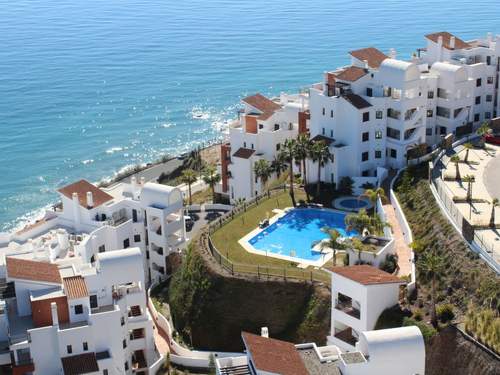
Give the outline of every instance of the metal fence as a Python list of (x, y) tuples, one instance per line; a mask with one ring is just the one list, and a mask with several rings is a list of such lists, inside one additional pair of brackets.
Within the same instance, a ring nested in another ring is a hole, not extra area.
[(440, 178), (433, 178), (432, 182), (439, 197), (444, 207), (453, 221), (456, 226), (462, 231), (463, 222), (464, 218), (457, 207), (453, 200), (453, 193)]

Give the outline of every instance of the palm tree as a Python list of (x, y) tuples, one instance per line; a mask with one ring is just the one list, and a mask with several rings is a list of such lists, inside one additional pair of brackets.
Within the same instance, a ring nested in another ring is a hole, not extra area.
[(372, 229), (371, 222), (370, 218), (365, 209), (361, 209), (356, 213), (351, 213), (346, 216), (344, 220), (346, 225), (346, 229), (349, 231), (356, 231), (360, 237), (362, 236), (365, 229), (369, 231)]
[(306, 161), (310, 153), (311, 146), (311, 142), (307, 133), (303, 133), (298, 136), (296, 141), (295, 158), (301, 165), (301, 169), (303, 182), (305, 187), (307, 185), (306, 166)]
[(259, 160), (255, 162), (253, 170), (255, 175), (257, 179), (260, 179), (262, 188), (263, 190), (266, 186), (268, 180), (271, 175), (272, 170), (270, 165), (267, 160), (263, 159), (259, 159)]
[(201, 173), (202, 175), (204, 164), (205, 164), (203, 159), (201, 155), (201, 152), (199, 148), (192, 150), (184, 161), (183, 164), (184, 167), (195, 170), (201, 177)]
[(466, 201), (470, 203), (472, 202), (472, 185), (475, 181), (475, 177), (471, 175), (467, 175), (463, 177), (462, 180), (467, 183), (467, 190), (466, 197)]
[(327, 162), (332, 161), (333, 163), (333, 156), (330, 151), (328, 146), (324, 141), (319, 141), (314, 143), (311, 149), (311, 156), (314, 162), (318, 162), (318, 170), (317, 181), (316, 194), (318, 199), (320, 195), (320, 186), (321, 168), (324, 167)]
[(318, 244), (319, 249), (322, 251), (325, 249), (333, 249), (333, 265), (335, 266), (336, 264), (337, 250), (341, 250), (345, 249), (345, 245), (337, 241), (342, 237), (340, 233), (335, 229), (327, 227), (325, 227), (320, 230), (328, 235), (328, 238), (323, 240), (317, 241), (313, 245)]
[(459, 156), (455, 154), (450, 159), (450, 161), (454, 163), (455, 165), (456, 170), (456, 174), (455, 179), (458, 181), (460, 181), (461, 177), (460, 178), (459, 166), (460, 158)]
[(286, 163), (283, 159), (283, 156), (280, 152), (278, 155), (274, 156), (272, 163), (271, 161), (271, 166), (272, 170), (276, 173), (277, 178), (279, 178), (281, 174), (281, 173), (285, 171), (287, 167)]
[(203, 174), (203, 180), (210, 188), (212, 192), (212, 199), (215, 204), (215, 185), (221, 180), (221, 176), (217, 172), (215, 167), (211, 165), (209, 165), (204, 169)]
[(491, 203), (492, 207), (490, 218), (489, 225), (491, 228), (495, 228), (495, 208), (499, 206), (499, 200), (498, 198), (494, 198)]
[(193, 204), (192, 203), (192, 196), (191, 185), (195, 182), (197, 181), (197, 176), (196, 172), (192, 169), (184, 169), (181, 176), (181, 181), (186, 184), (188, 185), (188, 187), (189, 205)]
[(294, 192), (294, 188), (293, 183), (294, 185), (293, 163), (295, 154), (296, 142), (294, 139), (287, 139), (283, 144), (283, 146), (280, 152), (279, 158), (281, 158), (288, 165), (289, 171), (290, 190), (289, 191), (293, 206), (295, 207), (296, 205), (295, 197)]
[(488, 121), (484, 121), (481, 126), (477, 129), (476, 133), (481, 137), (481, 144), (483, 148), (485, 144), (485, 136), (490, 133), (490, 127)]
[(433, 252), (425, 252), (419, 261), (419, 267), (425, 279), (431, 282), (431, 322), (435, 328), (437, 325), (436, 302), (436, 283), (440, 278), (445, 266), (444, 262), (442, 257)]
[(469, 142), (465, 143), (464, 142), (463, 146), (466, 151), (465, 157), (464, 158), (464, 162), (467, 163), (468, 161), (469, 153), (472, 148), (473, 150), (473, 144)]
[(376, 215), (377, 211), (377, 202), (379, 197), (383, 201), (381, 202), (385, 202), (387, 201), (387, 197), (383, 188), (379, 187), (375, 189), (366, 189), (362, 195), (361, 196), (368, 198), (372, 204), (374, 208), (374, 216)]

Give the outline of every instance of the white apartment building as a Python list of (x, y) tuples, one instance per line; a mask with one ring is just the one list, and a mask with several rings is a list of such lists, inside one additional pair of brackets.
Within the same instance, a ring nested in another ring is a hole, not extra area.
[[(406, 165), (407, 159), (436, 147), (447, 133), (459, 137), (477, 130), (482, 122), (500, 115), (499, 91), (500, 51), (500, 37), (489, 34), (483, 39), (465, 41), (445, 31), (426, 35), (427, 47), (419, 48), (409, 59), (398, 59), (394, 48), (387, 54), (373, 47), (350, 51), (351, 64), (326, 73), (322, 82), (311, 86), (307, 100), (287, 112), (289, 105), (284, 99), (270, 101), (259, 95), (243, 99), (245, 107), (239, 118), (230, 128), (229, 143), (222, 146), (222, 182), (220, 192), (229, 194), (231, 200), (251, 197), (262, 190), (253, 175), (253, 163), (261, 157), (271, 161), (278, 152), (277, 146), (287, 138), (296, 138), (297, 131), (281, 131), (289, 123), (299, 122), (299, 133), (308, 131), (312, 140), (326, 142), (335, 158), (321, 170), (321, 181), (338, 185), (343, 176), (353, 177), (355, 192), (365, 183), (379, 184), (391, 167), (397, 169)], [(317, 167), (310, 160), (307, 179), (312, 183), (317, 181)]]
[(149, 369), (160, 357), (155, 346), (152, 319), (147, 309), (146, 298), (146, 285), (143, 266), (143, 253), (136, 247), (95, 254), (95, 262), (91, 264), (84, 262), (82, 258), (68, 254), (51, 262), (45, 248), (33, 248), (29, 251), (23, 249), (1, 254), (4, 260), (2, 267), (7, 282), (13, 284), (15, 293), (0, 299), (0, 340), (2, 345), (0, 353), (0, 365), (11, 365), (13, 375), (34, 374), (148, 374)]
[(141, 251), (143, 268), (147, 284), (163, 279), (170, 273), (168, 255), (179, 250), (185, 243), (185, 227), (181, 192), (176, 188), (153, 183), (138, 182), (134, 177), (130, 183), (119, 183), (108, 188), (100, 188), (83, 179), (58, 190), (61, 200), (61, 204), (46, 212), (44, 218), (14, 233), (0, 235), (0, 252), (11, 251), (34, 251), (54, 262), (66, 258), (79, 258), (86, 263), (94, 264), (98, 254), (131, 247), (138, 247)]
[(335, 267), (329, 270), (332, 276), (331, 292), (332, 298), (331, 321), (331, 332), (327, 339), (329, 344), (337, 346), (344, 350), (350, 351), (354, 350), (362, 332), (373, 330), (380, 315), (385, 309), (395, 306), (399, 302), (400, 288), (405, 282), (399, 278), (367, 264), (343, 267)]
[(217, 375), (319, 375), (425, 375), (425, 345), (421, 332), (416, 326), (366, 332), (362, 332), (355, 351), (349, 352), (344, 352), (334, 345), (318, 346), (314, 343), (299, 344), (295, 345), (284, 341), (269, 338), (267, 328), (263, 328), (261, 336), (243, 332), (242, 337), (247, 355), (235, 357), (220, 358), (216, 360)]
[(280, 150), (281, 144), (287, 139), (296, 138), (299, 133), (307, 132), (308, 112), (308, 98), (306, 94), (298, 94), (294, 95), (282, 94), (277, 98), (271, 100), (260, 94), (256, 94), (240, 100), (245, 107), (238, 113), (240, 117), (229, 126), (229, 142), (221, 145), (221, 165), (220, 169), (222, 180), (216, 191), (229, 197), (231, 201), (240, 198), (248, 199), (261, 193), (263, 189), (259, 180), (255, 178), (254, 169), (255, 162), (260, 159), (264, 159), (271, 163)]

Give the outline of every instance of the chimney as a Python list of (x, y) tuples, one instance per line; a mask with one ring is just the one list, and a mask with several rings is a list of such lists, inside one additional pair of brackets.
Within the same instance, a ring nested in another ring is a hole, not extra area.
[(56, 302), (51, 302), (51, 311), (52, 323), (54, 327), (58, 327), (59, 325), (58, 317), (57, 306)]
[(94, 206), (93, 195), (91, 191), (89, 191), (86, 193), (87, 201), (87, 207), (89, 208), (93, 208)]
[(143, 185), (145, 184), (145, 178), (143, 175), (140, 179), (140, 184)]
[(397, 54), (395, 49), (393, 48), (391, 48), (389, 52), (389, 57), (392, 59), (396, 59)]
[(137, 179), (136, 176), (132, 176), (131, 179), (131, 184), (134, 188), (135, 187), (137, 183)]
[(369, 69), (369, 67), (368, 60), (363, 60), (364, 66), (365, 69)]
[(443, 38), (444, 37), (440, 36), (438, 38), (437, 45), (438, 43), (438, 47), (442, 47), (443, 43)]
[(261, 336), (267, 338), (269, 338), (269, 334), (268, 327), (262, 327), (261, 330)]
[(487, 35), (487, 39), (488, 43), (491, 43), (493, 39), (492, 33), (490, 32), (488, 32)]
[(450, 47), (451, 49), (455, 49), (455, 43), (456, 39), (455, 36), (451, 36), (450, 41)]
[(80, 223), (79, 204), (79, 200), (78, 193), (74, 192), (72, 193), (73, 209), (73, 215), (75, 223), (78, 224)]

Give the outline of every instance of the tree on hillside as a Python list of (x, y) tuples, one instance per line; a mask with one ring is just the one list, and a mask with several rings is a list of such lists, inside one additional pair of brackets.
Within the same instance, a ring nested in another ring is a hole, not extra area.
[(182, 171), (181, 179), (182, 183), (185, 183), (188, 187), (188, 194), (189, 199), (188, 201), (190, 206), (192, 203), (192, 196), (191, 185), (195, 182), (197, 181), (197, 176), (196, 172), (192, 169), (186, 169)]
[(430, 251), (423, 254), (419, 261), (419, 269), (422, 274), (421, 276), (425, 279), (431, 283), (431, 322), (434, 327), (438, 326), (437, 325), (436, 302), (436, 284), (441, 277), (445, 269), (445, 266), (443, 258), (435, 253)]
[(276, 156), (275, 155), (271, 164), (272, 171), (276, 173), (277, 178), (279, 178), (283, 172), (287, 169), (287, 165), (283, 158), (283, 155), (279, 152)]
[(212, 192), (212, 199), (215, 204), (216, 199), (215, 198), (215, 186), (216, 186), (218, 182), (220, 182), (221, 178), (220, 174), (218, 174), (215, 167), (211, 165), (209, 165), (204, 169), (203, 174), (203, 180), (210, 188)]
[(318, 163), (317, 181), (316, 192), (316, 196), (318, 200), (320, 195), (321, 179), (321, 170), (329, 161), (333, 162), (333, 155), (330, 151), (328, 145), (322, 141), (318, 141), (313, 144), (311, 148), (311, 157), (314, 162)]
[(284, 142), (278, 157), (281, 158), (288, 166), (289, 170), (290, 196), (294, 207), (296, 206), (296, 202), (294, 192), (294, 183), (293, 164), (295, 155), (296, 141), (293, 139), (288, 139)]
[(183, 163), (183, 167), (191, 169), (195, 171), (201, 176), (202, 173), (205, 165), (205, 163), (202, 158), (200, 147), (189, 152), (188, 156), (184, 159)]
[(257, 179), (260, 179), (262, 189), (265, 189), (269, 178), (271, 176), (272, 170), (270, 165), (267, 160), (263, 159), (260, 159), (255, 162), (253, 170), (255, 175)]
[(460, 181), (461, 177), (460, 178), (459, 166), (460, 158), (459, 156), (455, 154), (449, 160), (455, 164), (456, 172), (456, 173), (455, 177), (456, 181)]

